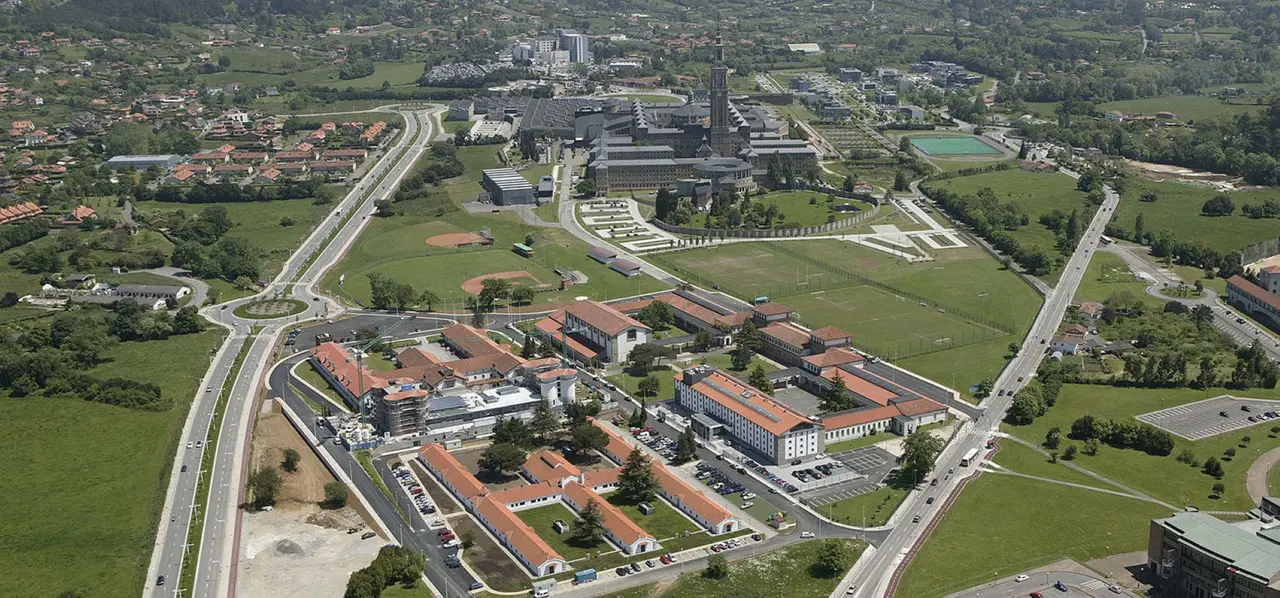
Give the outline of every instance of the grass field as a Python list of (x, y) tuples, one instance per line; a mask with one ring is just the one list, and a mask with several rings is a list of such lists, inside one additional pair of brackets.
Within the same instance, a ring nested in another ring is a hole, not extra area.
[[(710, 354), (702, 357), (695, 362), (678, 364), (683, 368), (702, 363), (716, 367), (745, 380), (753, 369), (758, 365), (764, 368), (767, 373), (779, 369), (757, 356), (753, 356), (751, 361), (744, 370), (736, 370), (731, 367), (731, 357), (726, 354)], [(660, 386), (656, 397), (649, 396), (643, 397), (644, 400), (669, 399), (675, 397), (674, 371), (664, 364), (663, 369), (654, 371), (649, 374), (658, 379)], [(624, 371), (606, 378), (625, 392), (639, 398), (638, 389), (639, 382), (649, 376), (636, 376)]]
[[(813, 191), (773, 191), (760, 196), (752, 195), (750, 199), (753, 204), (760, 204), (766, 207), (775, 205), (781, 215), (786, 216), (781, 220), (775, 220), (773, 228), (787, 228), (813, 226), (827, 224), (829, 215), (838, 220), (854, 216), (855, 212), (843, 213), (832, 210), (826, 202), (827, 195)], [(694, 228), (705, 228), (706, 218), (701, 214), (695, 214), (694, 218), (685, 225)], [(836, 206), (845, 203), (851, 203), (866, 211), (871, 209), (870, 204), (837, 198), (836, 202), (829, 205)], [(810, 199), (815, 199), (816, 203), (810, 203)], [(712, 226), (720, 226), (715, 221)]]
[(888, 485), (877, 490), (816, 508), (823, 515), (837, 522), (863, 527), (873, 527), (885, 525), (907, 495), (907, 489)]
[(655, 511), (652, 515), (641, 514), (637, 505), (626, 500), (617, 492), (612, 492), (606, 498), (609, 503), (615, 506), (630, 519), (660, 542), (664, 539), (671, 538), (700, 530), (696, 524), (663, 500), (657, 499), (650, 502)]
[[(731, 562), (729, 577), (717, 580), (705, 578), (699, 571), (680, 575), (673, 584), (663, 584), (660, 590), (657, 584), (650, 584), (619, 593), (607, 594), (608, 598), (685, 598), (689, 597), (708, 598), (740, 598), (760, 596), (785, 596), (793, 598), (820, 598), (829, 595), (841, 577), (822, 575), (815, 567), (822, 541), (815, 540), (747, 559)], [(865, 544), (855, 540), (839, 540), (848, 544), (853, 560), (857, 558), (865, 548)]]
[[(4, 456), (0, 508), (7, 520), (4, 543), (0, 543), (0, 596), (54, 596), (68, 590), (95, 596), (138, 595), (152, 550), (160, 511), (182, 425), (208, 363), (207, 352), (221, 343), (221, 329), (196, 335), (180, 336), (161, 341), (121, 344), (109, 351), (111, 360), (90, 371), (100, 378), (117, 377), (156, 383), (175, 405), (166, 412), (146, 412), (75, 400), (0, 397), (6, 416), (7, 431), (0, 443)], [(165, 376), (153, 375), (156, 364), (164, 365)]]
[(1010, 471), (1018, 473), (1107, 489), (1115, 489), (1110, 485), (1066, 466), (1063, 461), (1053, 462), (1046, 456), (1030, 448), (1008, 439), (1002, 439), (1000, 443), (1000, 449), (993, 460), (997, 464)]
[[(144, 213), (149, 212), (183, 210), (191, 217), (207, 207), (221, 206), (226, 208), (230, 219), (235, 225), (225, 236), (244, 238), (264, 253), (261, 280), (269, 280), (274, 277), (290, 254), (312, 231), (319, 222), (333, 209), (332, 205), (314, 205), (310, 199), (297, 199), (265, 202), (240, 202), (200, 204), (178, 204), (154, 202), (136, 202), (135, 209)], [(291, 226), (281, 226), (281, 220), (288, 217), (296, 223)]]
[[(1246, 492), (1245, 475), (1249, 464), (1266, 451), (1280, 445), (1280, 439), (1269, 437), (1267, 423), (1193, 442), (1175, 437), (1176, 446), (1170, 456), (1153, 456), (1140, 451), (1104, 446), (1095, 457), (1081, 453), (1075, 461), (1077, 465), (1175, 505), (1197, 505), (1210, 510), (1245, 511), (1253, 507)], [(1131, 418), (1137, 415), (1229, 393), (1235, 396), (1270, 399), (1280, 398), (1280, 391), (1273, 389), (1234, 391), (1212, 388), (1209, 392), (1186, 389), (1143, 389), (1102, 386), (1065, 385), (1055, 406), (1032, 424), (1025, 426), (1005, 426), (1006, 430), (1028, 441), (1042, 442), (1049, 428), (1056, 426), (1067, 432), (1074, 420), (1086, 414), (1118, 420)], [(1222, 459), (1225, 449), (1234, 448), (1238, 452), (1234, 458), (1223, 462), (1225, 474), (1221, 481), (1226, 485), (1226, 495), (1216, 500), (1208, 499), (1215, 479), (1201, 472), (1199, 468), (1178, 462), (1174, 457), (1185, 447), (1191, 449), (1200, 461), (1212, 456)], [(1251, 436), (1251, 443), (1242, 443), (1241, 438)], [(1063, 448), (1073, 441), (1064, 439)]]
[(916, 135), (909, 137), (912, 145), (922, 152), (930, 156), (969, 156), (1002, 155), (1001, 151), (973, 136), (928, 136)]
[(1150, 519), (1170, 515), (1166, 509), (1152, 503), (1044, 482), (995, 474), (986, 474), (970, 482), (908, 567), (894, 596), (908, 598), (935, 598), (1064, 558), (1074, 558), (1081, 562), (1107, 555), (1145, 549)]
[(1103, 103), (1097, 105), (1097, 111), (1102, 112), (1120, 111), (1133, 115), (1153, 115), (1164, 111), (1173, 112), (1179, 121), (1195, 121), (1213, 118), (1225, 117), (1248, 112), (1257, 112), (1262, 106), (1251, 105), (1227, 104), (1216, 98), (1184, 95), (1180, 96), (1156, 97)]
[[(1259, 204), (1268, 199), (1280, 200), (1280, 190), (1269, 188), (1234, 192), (1229, 195), (1238, 208), (1235, 215), (1222, 217), (1202, 216), (1200, 212), (1204, 202), (1217, 195), (1217, 191), (1208, 187), (1176, 183), (1151, 182), (1131, 177), (1125, 188), (1124, 197), (1116, 209), (1113, 221), (1119, 227), (1132, 231), (1138, 214), (1143, 214), (1145, 229), (1158, 233), (1166, 228), (1180, 241), (1201, 241), (1210, 248), (1224, 252), (1233, 251), (1258, 242), (1276, 238), (1280, 231), (1274, 219), (1250, 219), (1240, 215), (1239, 207), (1245, 204)], [(1137, 199), (1149, 188), (1159, 196), (1156, 202), (1142, 202)]]
[(1136, 299), (1151, 303), (1160, 301), (1146, 294), (1145, 289), (1147, 284), (1133, 274), (1123, 259), (1112, 253), (1098, 251), (1092, 256), (1087, 270), (1077, 290), (1073, 300), (1077, 304), (1086, 301), (1094, 301), (1103, 302), (1115, 292), (1128, 292)]
[[(936, 186), (949, 188), (958, 193), (972, 195), (984, 188), (991, 188), (1001, 203), (1013, 201), (1029, 215), (1030, 224), (1006, 232), (1023, 246), (1040, 246), (1051, 256), (1059, 255), (1056, 249), (1056, 233), (1038, 222), (1040, 217), (1057, 209), (1069, 214), (1073, 209), (1078, 210), (1082, 223), (1092, 217), (1097, 208), (1084, 204), (1085, 194), (1076, 189), (1074, 180), (1060, 173), (1035, 173), (1017, 168), (956, 178), (937, 182)], [(1061, 269), (1055, 268), (1048, 278), (1055, 280)]]
[(559, 534), (551, 527), (556, 519), (571, 525), (577, 516), (560, 502), (548, 506), (516, 511), (515, 514), (530, 527), (557, 552), (569, 562), (588, 556), (593, 553), (613, 551), (617, 549), (605, 539), (593, 545), (583, 545), (571, 539), (571, 533)]
[[(665, 285), (647, 275), (628, 278), (587, 257), (588, 246), (562, 229), (534, 228), (524, 224), (515, 213), (471, 214), (444, 206), (426, 213), (373, 219), (338, 265), (330, 270), (323, 281), (324, 288), (352, 300), (367, 304), (370, 300), (367, 273), (378, 272), (389, 274), (421, 291), (429, 289), (445, 300), (446, 307), (460, 308), (467, 295), (459, 286), (468, 279), (490, 273), (525, 270), (540, 281), (558, 289), (559, 277), (553, 269), (574, 270), (587, 274), (589, 281), (564, 291), (557, 290), (538, 294), (534, 303), (546, 306), (585, 295), (600, 301), (665, 289)], [(461, 147), (457, 155), (468, 173), (448, 181), (442, 188), (457, 207), (480, 192), (479, 170), (497, 165), (494, 146)], [(473, 231), (488, 229), (495, 239), (494, 246), (458, 249), (430, 247), (425, 239), (440, 234)], [(522, 258), (511, 251), (512, 243), (524, 243), (527, 234), (534, 234), (534, 258)], [(529, 169), (530, 176), (548, 169)], [(345, 283), (339, 284), (339, 278), (345, 275)]]

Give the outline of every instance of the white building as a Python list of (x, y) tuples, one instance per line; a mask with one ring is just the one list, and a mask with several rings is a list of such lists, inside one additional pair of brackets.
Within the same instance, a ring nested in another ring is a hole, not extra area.
[(820, 423), (771, 398), (760, 391), (715, 368), (708, 366), (698, 366), (683, 371), (676, 381), (676, 396), (678, 403), (696, 414), (702, 414), (720, 423), (733, 439), (754, 449), (775, 464), (822, 453), (824, 432)]
[(581, 361), (621, 362), (627, 359), (632, 349), (650, 341), (651, 328), (609, 306), (595, 301), (585, 300), (575, 302), (538, 322), (537, 327), (542, 336), (553, 343), (560, 346), (573, 357)]

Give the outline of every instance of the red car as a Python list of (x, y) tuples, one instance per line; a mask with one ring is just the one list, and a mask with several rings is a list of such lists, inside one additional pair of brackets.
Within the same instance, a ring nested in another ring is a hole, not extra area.
[(1033, 592), (1030, 594), (1030, 598), (1043, 598), (1041, 594), (1038, 592)]
[(671, 564), (670, 556), (664, 555), (659, 559), (662, 564), (667, 565)]

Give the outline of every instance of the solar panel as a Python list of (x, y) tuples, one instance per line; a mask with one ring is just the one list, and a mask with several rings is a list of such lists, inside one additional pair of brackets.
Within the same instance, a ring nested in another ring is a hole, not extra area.
[(465, 408), (468, 404), (464, 397), (458, 396), (445, 396), (436, 398), (429, 399), (427, 407), (429, 412)]

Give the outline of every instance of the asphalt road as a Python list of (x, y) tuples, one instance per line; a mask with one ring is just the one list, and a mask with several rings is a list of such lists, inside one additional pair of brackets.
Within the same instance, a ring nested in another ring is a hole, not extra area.
[[(176, 456), (143, 595), (166, 596), (175, 594), (184, 557), (189, 527), (195, 516), (205, 518), (193, 594), (200, 596), (232, 595), (241, 490), (246, 472), (247, 447), (258, 380), (273, 357), (274, 337), (287, 323), (338, 311), (336, 303), (313, 293), (311, 286), (343, 253), (372, 215), (374, 201), (391, 193), (425, 149), (431, 134), (431, 120), (419, 112), (402, 112), (407, 127), (383, 157), (336, 207), (331, 218), (320, 224), (287, 261), (276, 279), (260, 294), (203, 309), (203, 316), (233, 331), (206, 375), (207, 391), (196, 396), (182, 434), (183, 447)], [(305, 301), (313, 306), (300, 316), (270, 320), (238, 320), (232, 313), (239, 305), (281, 294)], [(265, 326), (250, 348), (238, 377), (233, 382), (221, 430), (209, 435), (214, 408), (232, 366), (253, 326)], [(212, 464), (204, 463), (200, 449), (186, 449), (186, 443), (208, 439), (222, 438)], [(194, 504), (198, 476), (210, 476), (207, 511)], [(357, 213), (343, 225), (343, 215), (353, 210)], [(157, 585), (158, 576), (166, 577), (165, 586)], [(309, 257), (317, 251), (321, 252), (313, 262)]]
[[(1058, 283), (1047, 296), (1023, 344), (1023, 349), (1006, 367), (996, 381), (992, 394), (979, 405), (984, 412), (975, 422), (973, 428), (961, 433), (938, 458), (934, 469), (941, 475), (939, 486), (934, 492), (945, 497), (955, 491), (962, 477), (974, 473), (985, 456), (985, 442), (998, 428), (1015, 392), (1023, 387), (1035, 372), (1051, 337), (1055, 334), (1096, 249), (1105, 226), (1119, 201), (1119, 195), (1109, 188), (1105, 188), (1105, 201), (1093, 218), (1068, 262)], [(856, 587), (855, 597), (868, 598), (887, 595), (893, 576), (922, 535), (930, 521), (939, 516), (947, 501), (937, 500), (932, 506), (921, 500), (923, 493), (915, 492), (900, 507), (896, 521), (908, 521), (917, 516), (921, 517), (920, 524), (900, 524), (894, 527), (864, 568), (856, 575), (841, 582), (831, 596), (843, 596), (850, 586)], [(980, 450), (978, 462), (963, 469), (959, 464), (962, 455), (972, 449)], [(1063, 170), (1068, 176), (1079, 177), (1074, 173)], [(952, 476), (945, 473), (954, 469), (956, 473)]]

